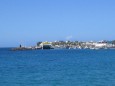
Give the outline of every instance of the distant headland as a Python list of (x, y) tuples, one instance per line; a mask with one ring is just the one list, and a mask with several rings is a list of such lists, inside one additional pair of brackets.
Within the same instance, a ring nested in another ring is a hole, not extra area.
[(82, 41), (61, 41), (47, 42), (49, 41), (41, 42), (37, 42), (36, 46), (32, 46), (28, 47), (22, 46), (20, 43), (19, 47), (11, 49), (15, 51), (18, 50), (31, 50), (46, 49), (115, 49), (115, 40), (111, 41), (102, 40), (102, 41), (95, 42), (93, 41), (84, 42)]

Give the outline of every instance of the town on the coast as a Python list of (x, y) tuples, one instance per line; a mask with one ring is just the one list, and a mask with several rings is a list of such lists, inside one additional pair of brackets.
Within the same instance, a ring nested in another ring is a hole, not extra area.
[(47, 42), (49, 41), (41, 42), (37, 42), (36, 46), (32, 46), (28, 47), (22, 46), (20, 43), (20, 46), (16, 48), (11, 49), (14, 50), (31, 50), (46, 49), (97, 49), (95, 50), (100, 49), (115, 49), (115, 40), (111, 41), (102, 40), (102, 41), (95, 42), (93, 41), (84, 42), (82, 41), (61, 41)]

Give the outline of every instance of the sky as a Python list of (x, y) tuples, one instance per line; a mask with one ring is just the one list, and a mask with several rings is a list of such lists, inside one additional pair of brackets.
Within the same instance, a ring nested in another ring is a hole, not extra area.
[(35, 45), (39, 41), (46, 41), (65, 40), (70, 40), (75, 41), (73, 40), (84, 41), (88, 41), (95, 40), (93, 41), (106, 40), (114, 40), (115, 34), (115, 0), (0, 0), (0, 47), (10, 47), (19, 46), (19, 44), (26, 45), (26, 46)]

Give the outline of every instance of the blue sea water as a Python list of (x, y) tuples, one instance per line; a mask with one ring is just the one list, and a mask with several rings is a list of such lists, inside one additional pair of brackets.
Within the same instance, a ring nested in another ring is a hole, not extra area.
[(0, 51), (0, 86), (115, 86), (115, 51), (114, 49), (108, 50), (40, 50), (20, 51), (10, 51), (10, 49), (8, 48), (1, 48)]

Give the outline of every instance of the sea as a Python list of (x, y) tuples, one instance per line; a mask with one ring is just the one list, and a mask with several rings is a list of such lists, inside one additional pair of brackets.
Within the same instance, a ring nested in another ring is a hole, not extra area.
[(94, 50), (84, 49), (78, 50), (80, 49), (62, 49), (42, 50), (37, 50), (17, 51), (11, 51), (11, 48), (0, 48), (0, 86), (115, 86), (115, 49), (106, 49)]

